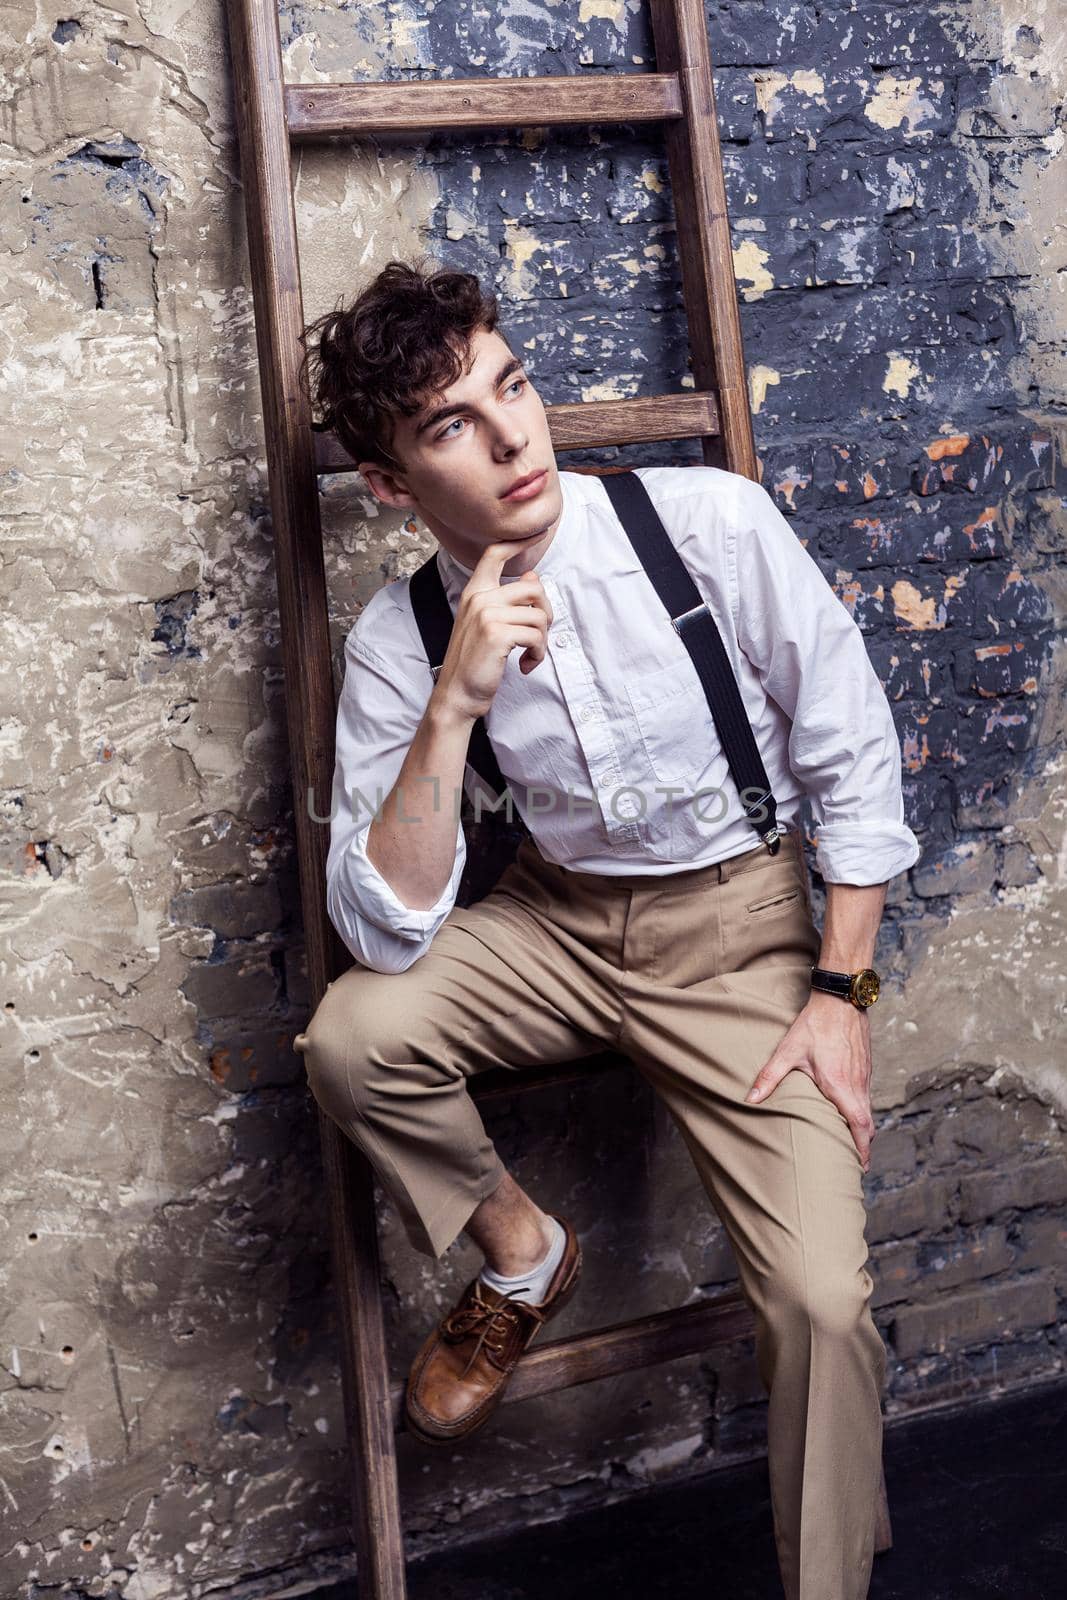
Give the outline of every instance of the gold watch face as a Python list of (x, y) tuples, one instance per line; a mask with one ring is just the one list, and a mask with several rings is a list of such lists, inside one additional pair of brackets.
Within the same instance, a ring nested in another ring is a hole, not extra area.
[(854, 1002), (864, 1008), (870, 1007), (877, 999), (879, 994), (880, 981), (877, 973), (874, 969), (869, 968), (861, 970), (854, 975), (852, 982), (852, 995)]

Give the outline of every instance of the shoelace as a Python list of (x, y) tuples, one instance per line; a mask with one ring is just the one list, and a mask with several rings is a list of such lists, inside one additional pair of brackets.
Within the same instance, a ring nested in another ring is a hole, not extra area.
[(502, 1353), (508, 1333), (519, 1324), (520, 1315), (515, 1306), (522, 1303), (525, 1313), (543, 1324), (546, 1318), (530, 1302), (518, 1302), (508, 1295), (496, 1307), (488, 1305), (475, 1286), (470, 1302), (447, 1315), (442, 1325), (442, 1332), (457, 1340), (470, 1335), (480, 1327), (479, 1337), (461, 1375), (467, 1375), (484, 1346), (495, 1355)]

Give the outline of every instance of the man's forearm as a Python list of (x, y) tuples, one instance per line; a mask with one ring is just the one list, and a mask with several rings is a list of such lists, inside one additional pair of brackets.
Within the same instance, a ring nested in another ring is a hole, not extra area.
[(833, 971), (852, 972), (872, 965), (877, 934), (882, 919), (887, 883), (865, 886), (826, 882), (826, 907), (818, 965)]
[(434, 905), (444, 891), (455, 865), (457, 829), (463, 778), (473, 719), (461, 714), (439, 697), (435, 688), (395, 783), (367, 832), (366, 856), (402, 901), (411, 909), (424, 910)]

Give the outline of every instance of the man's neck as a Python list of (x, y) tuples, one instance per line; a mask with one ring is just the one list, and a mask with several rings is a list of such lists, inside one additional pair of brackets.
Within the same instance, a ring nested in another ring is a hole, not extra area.
[[(535, 568), (547, 553), (556, 536), (563, 514), (562, 508), (559, 514), (544, 530), (534, 530), (537, 536), (531, 535), (528, 540), (516, 540), (516, 556), (508, 561), (502, 572), (503, 577), (519, 576), (524, 572)], [(478, 546), (453, 534), (449, 529), (446, 536), (434, 531), (438, 542), (455, 561), (468, 572), (472, 572), (485, 549), (485, 545)]]

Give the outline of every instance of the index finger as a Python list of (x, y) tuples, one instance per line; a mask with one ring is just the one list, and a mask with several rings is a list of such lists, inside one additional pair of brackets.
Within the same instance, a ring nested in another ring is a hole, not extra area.
[(522, 550), (525, 543), (532, 542), (540, 536), (540, 530), (535, 534), (531, 535), (529, 541), (519, 540), (496, 541), (488, 545), (482, 553), (472, 572), (469, 583), (478, 589), (498, 586), (503, 566)]

